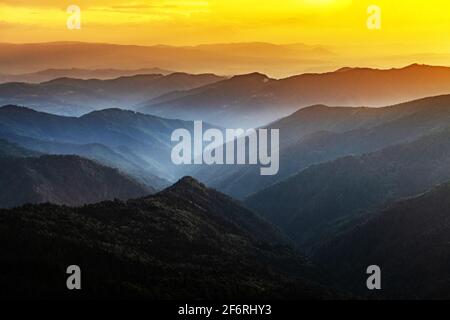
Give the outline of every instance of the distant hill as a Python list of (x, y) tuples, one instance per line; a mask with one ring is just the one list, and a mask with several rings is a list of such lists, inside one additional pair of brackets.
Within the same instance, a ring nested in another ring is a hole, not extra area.
[(113, 169), (101, 165), (89, 160), (74, 156), (42, 156), (35, 158), (31, 157), (23, 158), (0, 158), (0, 187), (2, 191), (0, 197), (0, 207), (12, 207), (22, 205), (26, 203), (36, 203), (51, 202), (56, 204), (79, 205), (113, 199), (129, 199), (149, 194), (155, 191), (140, 185), (130, 178)]
[[(89, 158), (102, 161), (102, 157), (111, 160), (108, 164), (126, 171), (130, 174), (135, 174), (134, 170), (140, 168), (144, 172), (168, 180), (180, 178), (182, 168), (174, 165), (171, 160), (172, 145), (171, 140), (171, 135), (174, 130), (180, 128), (185, 128), (192, 131), (194, 123), (187, 121), (173, 120), (117, 109), (109, 109), (93, 112), (80, 117), (66, 117), (35, 111), (28, 108), (15, 106), (0, 107), (0, 138), (23, 145), (30, 149), (45, 153), (72, 153), (85, 156), (89, 153)], [(88, 151), (86, 145), (104, 145), (110, 151), (106, 153), (105, 148), (92, 148)], [(208, 128), (206, 122), (203, 127)], [(123, 165), (124, 161), (130, 165)]]
[(199, 119), (233, 128), (238, 127), (252, 127), (261, 126), (287, 115), (303, 107), (320, 104), (332, 106), (356, 106), (379, 107), (427, 97), (450, 93), (450, 68), (424, 65), (412, 65), (403, 68), (382, 70), (366, 68), (353, 68), (344, 72), (340, 71), (317, 74), (304, 74), (278, 80), (272, 79), (262, 74), (254, 73), (237, 76), (204, 87), (151, 100), (140, 105), (139, 111), (168, 117), (176, 117), (190, 120)]
[(0, 140), (0, 157), (34, 157), (39, 156), (42, 154), (40, 153), (35, 151), (29, 150), (20, 146), (17, 144), (1, 139)]
[(177, 46), (160, 45), (148, 46), (74, 42), (53, 42), (48, 43), (14, 44), (0, 43), (0, 69), (4, 73), (12, 74), (34, 72), (38, 70), (53, 68), (66, 68), (68, 67), (93, 69), (104, 68), (129, 69), (151, 68), (156, 66), (165, 70), (175, 70), (190, 73), (213, 73), (228, 75), (247, 73), (257, 70), (277, 76), (284, 76), (297, 73), (309, 66), (315, 66), (323, 62), (327, 62), (336, 55), (325, 47), (300, 44), (281, 45), (257, 42), (201, 45), (197, 46)]
[(205, 85), (224, 79), (225, 78), (209, 74), (192, 75), (184, 73), (172, 73), (167, 75), (157, 74), (143, 74), (128, 76), (105, 80), (93, 79), (87, 80), (63, 77), (36, 84), (14, 82), (0, 84), (0, 104), (8, 104), (25, 105), (39, 111), (49, 112), (55, 114), (77, 116), (87, 113), (93, 110), (117, 107), (128, 109), (133, 109), (134, 105), (149, 99), (174, 91), (191, 89)]
[[(0, 210), (0, 241), (6, 245), (0, 246), (0, 253), (3, 264), (11, 267), (1, 269), (0, 284), (9, 297), (56, 297), (60, 298), (79, 297), (133, 297), (156, 299), (256, 299), (277, 298), (304, 299), (337, 297), (333, 290), (327, 289), (314, 280), (320, 278), (320, 271), (288, 247), (275, 229), (229, 197), (209, 189), (187, 176), (170, 188), (153, 196), (125, 202), (111, 201), (75, 208), (62, 207), (49, 204), (25, 206), (11, 210)], [(82, 290), (78, 292), (68, 291), (61, 279), (66, 279), (65, 269), (72, 264), (80, 265), (82, 272)]]
[[(167, 167), (170, 163), (170, 135), (174, 129), (192, 126), (192, 123), (175, 120), (170, 120), (117, 109), (111, 109), (94, 112), (78, 118), (72, 117), (64, 117), (36, 111), (24, 107), (10, 106), (0, 107), (0, 137), (20, 144), (29, 139), (38, 140), (47, 144), (38, 143), (34, 148), (33, 143), (27, 143), (26, 147), (46, 153), (54, 153), (55, 143), (77, 145), (100, 144), (121, 155), (126, 159), (133, 158), (132, 162), (139, 162), (141, 167), (145, 167), (156, 176), (164, 175)], [(60, 148), (56, 146), (56, 154)]]
[(16, 74), (0, 74), (0, 83), (13, 82), (40, 83), (64, 77), (80, 79), (99, 79), (101, 80), (112, 79), (125, 76), (132, 76), (142, 74), (159, 74), (166, 75), (174, 72), (166, 70), (158, 68), (146, 68), (131, 70), (111, 69), (86, 69), (74, 68), (66, 69), (63, 68), (59, 69), (48, 69), (35, 72)]
[(334, 161), (312, 166), (297, 174), (249, 197), (246, 204), (280, 227), (300, 245), (307, 249), (311, 249), (328, 237), (324, 235), (335, 230), (344, 222), (370, 210), (374, 210), (390, 201), (424, 192), (435, 185), (450, 180), (450, 130), (445, 131), (427, 136), (412, 142), (389, 147), (382, 150), (357, 157), (347, 156)]
[(449, 126), (450, 122), (450, 95), (444, 95), (421, 99), (397, 105), (380, 108), (362, 108), (329, 107), (318, 105), (302, 109), (289, 116), (267, 126), (269, 128), (278, 128), (280, 132), (280, 169), (278, 174), (274, 176), (261, 176), (258, 166), (238, 166), (230, 167), (218, 166), (194, 168), (190, 174), (211, 186), (234, 197), (243, 198), (285, 179), (303, 170), (312, 165), (329, 161), (348, 155), (357, 155), (382, 149), (388, 146), (411, 141)]
[[(449, 245), (450, 239), (450, 185), (446, 183), (416, 197), (399, 201), (378, 212), (374, 212), (368, 219), (363, 219), (347, 232), (332, 238), (315, 254), (315, 260), (327, 267), (329, 273), (334, 275), (344, 287), (371, 297), (401, 299), (450, 299), (450, 249)], [(369, 293), (365, 287), (365, 269), (372, 264), (380, 265), (382, 275), (382, 290)]]
[(141, 112), (146, 113), (190, 120), (201, 120), (217, 124), (231, 128), (250, 127), (263, 123), (260, 119), (266, 115), (265, 120), (274, 119), (278, 113), (272, 107), (271, 115), (267, 115), (269, 112), (264, 104), (264, 99), (260, 106), (250, 109), (244, 105), (247, 100), (263, 93), (268, 83), (276, 80), (270, 78), (265, 75), (257, 73), (235, 76), (229, 79), (214, 83), (205, 87), (197, 88), (190, 91), (168, 95), (142, 103), (138, 106), (137, 110)]
[[(172, 184), (167, 180), (153, 174), (153, 171), (149, 168), (145, 161), (130, 153), (126, 149), (115, 151), (105, 145), (98, 143), (76, 144), (78, 143), (68, 143), (36, 139), (12, 134), (5, 134), (4, 137), (11, 141), (15, 142), (14, 146), (22, 146), (26, 148), (26, 153), (33, 153), (34, 156), (43, 154), (62, 155), (77, 155), (85, 158), (90, 159), (110, 167), (118, 169), (127, 174), (137, 181), (152, 189), (162, 190)], [(19, 152), (17, 156), (22, 156)]]

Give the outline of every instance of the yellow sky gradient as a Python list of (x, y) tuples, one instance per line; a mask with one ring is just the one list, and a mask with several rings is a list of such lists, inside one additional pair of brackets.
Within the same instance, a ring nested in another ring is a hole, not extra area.
[[(358, 57), (382, 56), (394, 59), (407, 55), (431, 54), (447, 58), (450, 51), (450, 1), (446, 0), (312, 0), (155, 0), (148, 1), (100, 0), (75, 0), (71, 1), (49, 0), (0, 0), (0, 42), (22, 43), (27, 42), (72, 41), (105, 42), (111, 43), (149, 45), (155, 44), (190, 45), (205, 43), (251, 42), (302, 43), (322, 45), (334, 49), (344, 55), (352, 56), (354, 62), (358, 64)], [(382, 10), (382, 26), (380, 30), (369, 30), (366, 26), (368, 5), (377, 4)], [(66, 28), (67, 13), (66, 8), (73, 3), (81, 8), (81, 30), (70, 30)]]

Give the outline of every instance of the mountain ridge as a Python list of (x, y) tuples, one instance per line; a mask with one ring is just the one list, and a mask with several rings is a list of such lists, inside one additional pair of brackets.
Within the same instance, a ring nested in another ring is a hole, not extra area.
[[(240, 298), (244, 299), (281, 298), (285, 297), (303, 299), (334, 297), (340, 296), (334, 290), (325, 288), (320, 282), (320, 270), (298, 254), (277, 237), (271, 226), (228, 197), (210, 190), (190, 178), (183, 178), (174, 186), (153, 196), (124, 201), (108, 201), (76, 208), (64, 207), (49, 204), (28, 205), (10, 210), (0, 210), (0, 239), (7, 238), (10, 245), (0, 247), (1, 255), (4, 262), (13, 267), (6, 270), (0, 282), (3, 288), (10, 288), (9, 296), (51, 297), (68, 298), (71, 294), (55, 275), (62, 274), (62, 266), (76, 262), (83, 270), (84, 285), (79, 297), (89, 298), (110, 297), (132, 297), (156, 299), (221, 299)], [(40, 257), (33, 265), (40, 277), (28, 272), (24, 275), (23, 257), (29, 256), (31, 252)], [(185, 198), (177, 195), (188, 191), (202, 194), (202, 198)], [(253, 234), (251, 230), (263, 225), (266, 233)], [(24, 277), (26, 282), (16, 281)], [(240, 220), (242, 213), (246, 220)]]
[(312, 165), (327, 162), (348, 155), (359, 155), (379, 150), (392, 145), (410, 142), (423, 136), (430, 134), (447, 126), (450, 121), (450, 95), (430, 97), (383, 108), (351, 107), (326, 107), (318, 105), (302, 109), (263, 128), (280, 130), (280, 147), (279, 152), (280, 170), (276, 176), (261, 176), (258, 169), (253, 166), (236, 166), (231, 168), (219, 166), (193, 168), (190, 174), (213, 187), (234, 197), (241, 199), (294, 175)]
[[(117, 109), (110, 109), (99, 111), (80, 117), (69, 117), (50, 114), (23, 107), (7, 106), (0, 109), (0, 137), (20, 144), (24, 143), (26, 147), (44, 153), (58, 153), (59, 149), (66, 153), (71, 151), (78, 154), (82, 145), (100, 144), (110, 149), (115, 155), (113, 160), (119, 160), (117, 156), (127, 159), (130, 163), (126, 165), (120, 161), (114, 165), (132, 174), (147, 173), (170, 181), (177, 178), (183, 168), (176, 167), (171, 161), (171, 135), (174, 130), (181, 128), (192, 130), (194, 123), (187, 121), (166, 119), (155, 116), (141, 114), (136, 112)], [(99, 160), (108, 154), (90, 154), (89, 158)], [(129, 171), (130, 165), (139, 171)], [(205, 128), (211, 127), (207, 123), (203, 123)], [(38, 142), (34, 147), (32, 139)], [(79, 155), (85, 156), (86, 152)]]
[(0, 207), (14, 207), (28, 203), (38, 203), (49, 202), (68, 205), (81, 205), (115, 198), (126, 199), (145, 195), (156, 191), (138, 183), (116, 170), (77, 156), (61, 156), (44, 155), (37, 157), (12, 158), (10, 157), (0, 158), (0, 170), (2, 195), (0, 197)]
[(0, 84), (0, 104), (23, 104), (38, 110), (64, 115), (73, 115), (78, 116), (91, 110), (102, 109), (121, 106), (123, 108), (132, 109), (138, 103), (178, 90), (185, 90), (203, 86), (225, 78), (210, 74), (191, 74), (176, 72), (165, 75), (161, 74), (142, 74), (120, 77), (112, 79), (79, 79), (66, 77), (58, 78), (36, 84), (12, 82)]
[(448, 299), (448, 289), (450, 285), (448, 281), (449, 259), (450, 253), (448, 249), (449, 204), (450, 184), (446, 182), (432, 188), (426, 192), (407, 199), (399, 200), (374, 213), (368, 218), (361, 219), (345, 232), (336, 236), (325, 243), (314, 253), (314, 260), (321, 263), (339, 280), (341, 285), (361, 294), (367, 294), (367, 289), (362, 285), (364, 281), (355, 270), (359, 270), (365, 266), (375, 263), (380, 266), (383, 273), (383, 289), (368, 295), (379, 299)]
[(450, 158), (450, 145), (448, 141), (450, 131), (448, 126), (446, 130), (425, 136), (414, 141), (387, 147), (382, 150), (357, 156), (346, 156), (333, 161), (313, 165), (302, 171), (247, 198), (245, 202), (248, 206), (279, 226), (302, 246), (310, 250), (320, 244), (321, 239), (332, 233), (340, 224), (373, 210), (390, 201), (424, 192), (435, 185), (450, 180), (450, 169), (447, 165)]
[(225, 126), (244, 127), (258, 127), (277, 120), (305, 107), (319, 104), (333, 106), (358, 107), (356, 106), (381, 107), (416, 100), (427, 97), (448, 94), (450, 93), (450, 67), (418, 65), (401, 68), (384, 70), (368, 69), (354, 69), (343, 72), (335, 72), (308, 74), (302, 74), (280, 79), (272, 79), (260, 73), (253, 73), (236, 76), (217, 82), (213, 84), (144, 102), (138, 105), (138, 110), (145, 113), (150, 113), (168, 117), (180, 117), (191, 120), (198, 119)]

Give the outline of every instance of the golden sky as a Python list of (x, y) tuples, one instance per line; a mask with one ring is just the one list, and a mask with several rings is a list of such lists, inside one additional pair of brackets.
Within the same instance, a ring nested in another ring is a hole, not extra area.
[[(407, 54), (450, 54), (450, 1), (446, 0), (244, 0), (130, 0), (68, 0), (0, 0), (0, 42), (12, 42), (83, 41), (149, 45), (154, 44), (191, 45), (205, 43), (249, 42), (296, 43), (316, 44), (338, 49), (345, 54), (366, 56), (381, 54), (394, 57)], [(70, 30), (66, 27), (67, 7), (74, 4), (81, 8), (81, 30)], [(366, 25), (368, 16), (367, 9), (373, 3), (381, 8), (381, 30), (369, 30)]]

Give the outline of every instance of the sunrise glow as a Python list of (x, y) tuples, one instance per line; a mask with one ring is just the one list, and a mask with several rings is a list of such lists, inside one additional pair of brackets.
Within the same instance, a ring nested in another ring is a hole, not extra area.
[[(36, 1), (32, 0), (8, 0), (0, 2), (0, 42), (19, 43), (63, 41), (77, 41), (145, 45), (163, 44), (181, 46), (211, 43), (252, 42), (266, 42), (278, 44), (299, 43), (322, 46), (345, 58), (341, 63), (348, 65), (368, 64), (379, 66), (395, 66), (415, 62), (450, 65), (448, 60), (450, 49), (450, 20), (448, 16), (450, 5), (449, 1), (393, 0), (279, 0), (158, 0), (148, 1), (98, 0), (90, 1), (82, 0), (70, 2), (55, 0)], [(66, 9), (71, 3), (81, 8), (81, 29), (71, 31), (65, 26), (68, 15)], [(377, 30), (367, 29), (367, 8), (371, 5), (377, 5), (381, 11), (381, 28)]]

